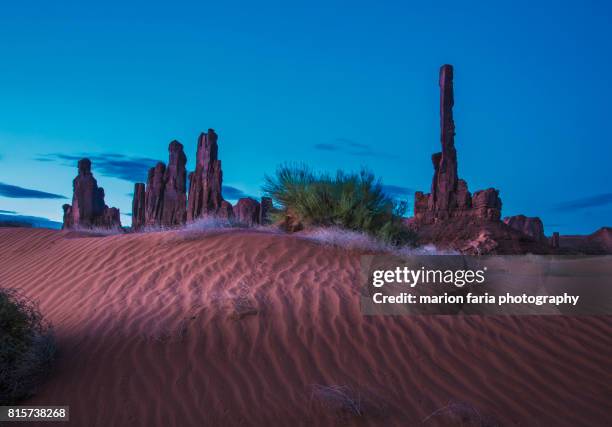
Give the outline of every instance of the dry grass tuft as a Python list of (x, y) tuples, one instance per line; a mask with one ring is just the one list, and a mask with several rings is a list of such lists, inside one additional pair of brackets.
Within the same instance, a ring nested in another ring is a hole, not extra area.
[(450, 401), (444, 406), (431, 413), (421, 423), (426, 424), (431, 421), (436, 420), (442, 423), (442, 425), (449, 425), (461, 427), (497, 427), (499, 424), (490, 417), (482, 414), (472, 405), (466, 402), (454, 401)]
[(388, 416), (388, 407), (378, 394), (372, 393), (371, 390), (365, 390), (347, 385), (329, 385), (315, 384), (310, 386), (310, 399), (311, 405), (317, 405), (327, 413), (332, 415), (337, 418), (340, 423), (351, 423), (351, 419), (358, 418), (384, 418)]
[(362, 398), (360, 394), (347, 385), (327, 385), (313, 384), (311, 394), (311, 401), (316, 401), (326, 409), (339, 413), (344, 413), (356, 416), (363, 416)]
[(435, 246), (431, 245), (416, 247), (410, 245), (398, 246), (384, 242), (366, 233), (344, 229), (337, 227), (319, 227), (297, 234), (302, 238), (322, 244), (345, 249), (366, 252), (389, 253), (398, 256), (429, 255), (448, 255), (456, 252), (439, 250)]

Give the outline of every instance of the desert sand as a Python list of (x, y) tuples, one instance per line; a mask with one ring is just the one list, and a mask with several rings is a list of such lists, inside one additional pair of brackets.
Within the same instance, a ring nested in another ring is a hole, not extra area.
[[(59, 351), (56, 369), (29, 404), (70, 405), (71, 425), (85, 426), (322, 425), (460, 425), (452, 414), (465, 413), (467, 418), (484, 421), (481, 425), (562, 426), (607, 426), (612, 415), (612, 318), (606, 317), (363, 316), (360, 311), (358, 285), (359, 253), (322, 245), (292, 236), (243, 230), (196, 236), (175, 231), (94, 237), (74, 232), (15, 228), (0, 230), (0, 286), (18, 288), (39, 302), (42, 313), (54, 325)], [(338, 403), (336, 389), (349, 398)]]

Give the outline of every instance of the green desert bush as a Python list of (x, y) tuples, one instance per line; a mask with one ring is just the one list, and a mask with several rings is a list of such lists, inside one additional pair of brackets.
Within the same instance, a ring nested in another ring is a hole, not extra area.
[(49, 372), (55, 355), (55, 342), (51, 327), (43, 319), (36, 305), (30, 300), (15, 290), (0, 288), (0, 405), (12, 404), (32, 394), (37, 386)]
[(325, 174), (316, 174), (305, 165), (292, 165), (284, 164), (277, 169), (275, 176), (266, 176), (263, 188), (265, 195), (271, 197), (280, 210), (277, 214), (281, 217), (289, 212), (305, 225), (320, 226), (335, 226), (350, 230), (365, 232), (385, 242), (396, 245), (412, 243), (415, 235), (402, 224), (402, 217), (406, 210), (406, 204), (396, 202), (383, 193), (381, 182), (375, 178), (372, 173), (364, 169), (357, 173), (346, 173), (339, 170), (335, 175)]

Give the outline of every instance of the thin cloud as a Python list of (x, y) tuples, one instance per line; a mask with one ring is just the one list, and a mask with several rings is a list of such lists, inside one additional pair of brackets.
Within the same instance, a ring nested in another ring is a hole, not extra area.
[(0, 214), (10, 214), (14, 215), (18, 213), (15, 211), (4, 210), (0, 210)]
[(222, 185), (222, 193), (224, 198), (231, 199), (238, 199), (246, 197), (250, 197), (250, 196), (240, 189), (236, 188), (237, 187), (228, 186), (224, 185), (223, 187)]
[(401, 186), (393, 185), (382, 185), (382, 189), (385, 194), (390, 197), (396, 199), (406, 199), (414, 194), (414, 190), (410, 188)]
[(32, 216), (22, 215), (8, 215), (0, 214), (0, 222), (14, 223), (14, 222), (30, 224), (32, 227), (57, 229), (61, 228), (62, 224), (58, 222), (50, 220), (48, 218)]
[(314, 148), (319, 150), (326, 151), (336, 151), (340, 150), (340, 146), (338, 145), (333, 144), (329, 143), (319, 143), (314, 145)]
[(25, 188), (0, 182), (0, 196), (11, 198), (21, 198), (44, 199), (66, 199), (66, 196), (46, 192), (32, 189)]
[(583, 198), (577, 199), (557, 204), (555, 207), (555, 211), (574, 211), (588, 208), (599, 207), (607, 205), (612, 204), (612, 193), (605, 193)]
[(57, 162), (65, 166), (76, 167), (76, 163), (81, 159), (86, 157), (90, 159), (92, 163), (92, 169), (94, 173), (99, 173), (104, 176), (116, 178), (130, 182), (145, 182), (150, 168), (155, 166), (158, 160), (144, 157), (132, 157), (116, 153), (70, 155), (59, 153), (52, 153), (39, 156), (35, 160), (45, 162)]
[(370, 145), (362, 143), (346, 138), (339, 137), (330, 142), (318, 143), (313, 146), (316, 150), (339, 152), (350, 155), (364, 157), (390, 157), (387, 153), (380, 152), (373, 149)]

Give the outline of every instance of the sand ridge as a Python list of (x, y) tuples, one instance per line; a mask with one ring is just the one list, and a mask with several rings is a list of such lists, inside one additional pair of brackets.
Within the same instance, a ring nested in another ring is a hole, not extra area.
[[(71, 425), (88, 426), (311, 425), (444, 425), (444, 417), (427, 417), (450, 402), (462, 402), (504, 425), (603, 426), (611, 414), (612, 376), (612, 324), (610, 317), (499, 317), (403, 316), (369, 317), (360, 315), (358, 282), (359, 254), (289, 236), (248, 231), (226, 232), (192, 238), (179, 232), (167, 232), (89, 237), (42, 229), (0, 229), (0, 286), (21, 288), (25, 294), (39, 301), (41, 310), (55, 327), (60, 353), (56, 370), (29, 404), (68, 404), (71, 408)], [(336, 409), (314, 392), (317, 386), (341, 386), (361, 402), (362, 415)]]

